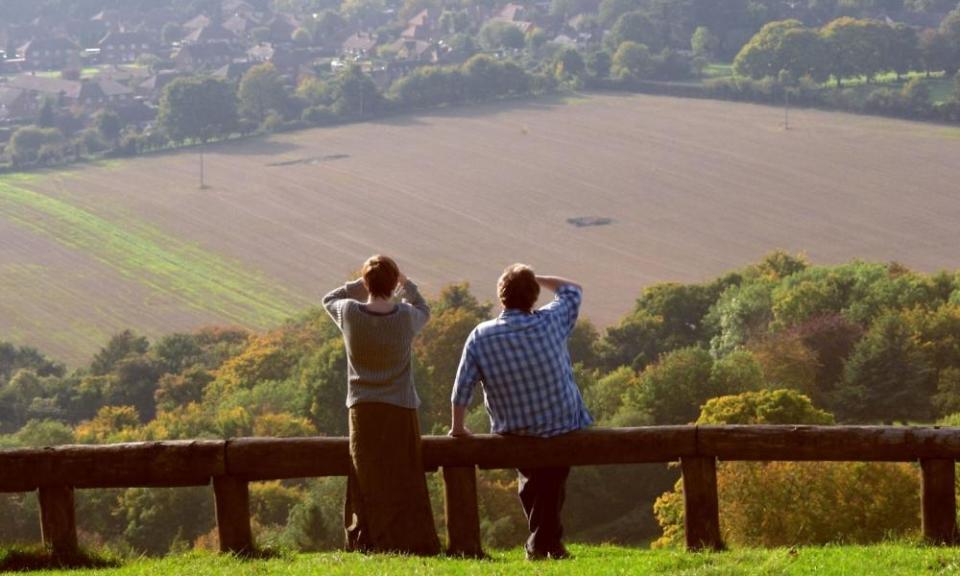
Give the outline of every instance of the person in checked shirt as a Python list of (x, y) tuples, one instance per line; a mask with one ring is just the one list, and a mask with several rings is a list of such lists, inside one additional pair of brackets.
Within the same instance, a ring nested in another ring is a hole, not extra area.
[[(498, 281), (498, 294), (504, 310), (498, 318), (481, 323), (472, 331), (465, 344), (452, 394), (452, 424), (449, 435), (458, 437), (472, 434), (463, 424), (476, 384), (481, 383), (493, 433), (550, 438), (586, 427), (593, 423), (574, 380), (567, 340), (575, 326), (582, 300), (582, 287), (564, 278), (536, 275), (530, 267), (515, 263), (505, 270)], [(561, 514), (570, 467), (555, 468), (522, 468), (518, 470), (520, 499), (529, 524), (530, 535), (526, 544), (527, 558), (532, 560), (549, 558), (561, 559), (569, 556), (562, 542)], [(541, 287), (556, 294), (553, 301), (534, 311)]]

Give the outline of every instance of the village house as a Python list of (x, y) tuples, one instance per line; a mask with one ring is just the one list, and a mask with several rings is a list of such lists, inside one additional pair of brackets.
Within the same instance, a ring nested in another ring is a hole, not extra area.
[(158, 102), (162, 94), (164, 88), (172, 81), (184, 75), (184, 73), (173, 70), (162, 70), (144, 80), (135, 86), (135, 94), (152, 102)]
[(512, 3), (508, 3), (490, 19), (493, 21), (497, 21), (509, 23), (517, 27), (522, 32), (526, 34), (534, 27), (533, 23), (527, 20), (527, 12), (524, 6)]
[(358, 32), (347, 38), (341, 45), (341, 52), (343, 55), (355, 58), (362, 58), (371, 55), (378, 44), (378, 40), (376, 35), (368, 32)]
[(293, 48), (285, 46), (276, 46), (268, 62), (274, 65), (277, 70), (284, 74), (290, 75), (295, 77), (299, 75), (301, 69), (309, 66), (320, 57), (324, 55), (318, 50), (306, 48)]
[(430, 9), (425, 9), (407, 21), (407, 26), (401, 34), (401, 38), (411, 40), (421, 40), (425, 41), (430, 40), (434, 36), (437, 25), (437, 17)]
[(7, 87), (23, 90), (33, 101), (30, 105), (36, 110), (44, 99), (54, 98), (60, 106), (69, 108), (78, 106), (90, 111), (95, 110), (107, 105), (121, 104), (129, 100), (134, 93), (131, 89), (112, 80), (101, 78), (77, 81), (42, 77), (31, 75), (21, 75), (8, 79)]
[(259, 63), (269, 62), (273, 57), (276, 50), (273, 45), (266, 43), (261, 43), (249, 48), (246, 52), (246, 57), (251, 61)]
[(200, 14), (182, 24), (182, 29), (188, 33), (210, 25), (212, 22), (211, 18), (204, 14)]
[(228, 42), (215, 42), (203, 44), (185, 44), (178, 49), (173, 56), (173, 60), (177, 69), (181, 71), (194, 72), (206, 69), (215, 69), (232, 62), (238, 54), (236, 48)]
[(18, 49), (18, 56), (24, 60), (24, 65), (32, 69), (45, 70), (56, 70), (79, 64), (81, 50), (79, 46), (69, 39), (64, 37), (39, 37), (31, 40)]
[(125, 63), (134, 62), (141, 54), (152, 53), (155, 48), (153, 41), (148, 35), (142, 32), (110, 32), (97, 43), (100, 50), (100, 61), (104, 63)]
[(222, 26), (238, 38), (245, 38), (250, 35), (251, 30), (259, 26), (258, 22), (245, 14), (235, 14), (224, 21)]
[(436, 46), (432, 43), (420, 40), (408, 39), (403, 38), (391, 44), (391, 48), (396, 54), (397, 61), (407, 62), (419, 65), (437, 63), (439, 59), (439, 54)]
[(221, 4), (221, 13), (224, 14), (239, 15), (250, 18), (252, 20), (259, 21), (262, 15), (255, 6), (244, 0), (224, 0)]
[(255, 64), (252, 62), (233, 62), (223, 66), (212, 73), (212, 77), (233, 82), (239, 81)]
[(298, 21), (291, 16), (284, 14), (277, 14), (263, 25), (269, 29), (268, 41), (274, 44), (281, 44), (291, 42), (293, 34), (300, 26)]
[(186, 35), (183, 39), (183, 44), (200, 44), (221, 43), (225, 42), (230, 43), (236, 43), (239, 39), (235, 34), (228, 30), (218, 23), (212, 23), (196, 29)]

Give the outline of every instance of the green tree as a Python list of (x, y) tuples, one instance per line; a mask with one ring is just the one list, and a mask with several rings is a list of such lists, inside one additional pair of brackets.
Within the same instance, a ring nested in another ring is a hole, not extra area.
[(373, 80), (361, 70), (359, 66), (349, 66), (334, 79), (331, 86), (332, 110), (340, 117), (355, 119), (372, 117), (379, 113), (382, 106), (383, 98), (379, 90)]
[(919, 40), (917, 30), (910, 26), (898, 23), (891, 26), (887, 26), (884, 31), (883, 56), (883, 69), (893, 70), (896, 74), (899, 81), (903, 75), (914, 69), (920, 62)]
[(576, 49), (570, 48), (565, 48), (555, 57), (554, 70), (556, 77), (560, 80), (571, 80), (577, 82), (581, 82), (586, 72), (586, 64), (582, 56)]
[(661, 34), (660, 30), (649, 16), (641, 11), (632, 11), (621, 15), (611, 29), (609, 35), (609, 45), (619, 47), (625, 42), (632, 42), (645, 45), (652, 51), (659, 52), (665, 45), (665, 41)]
[(16, 130), (13, 134), (7, 149), (7, 153), (14, 165), (26, 165), (33, 164), (41, 160), (41, 152), (44, 147), (58, 144), (63, 142), (63, 134), (55, 128), (43, 128), (28, 126)]
[(766, 383), (763, 366), (757, 361), (752, 352), (745, 350), (737, 350), (718, 360), (714, 363), (710, 377), (714, 388), (718, 390), (723, 390), (728, 393), (756, 391), (765, 387)]
[(323, 44), (335, 39), (342, 30), (346, 29), (349, 25), (345, 19), (338, 13), (328, 9), (315, 14), (313, 19), (307, 22), (314, 42), (318, 44)]
[(596, 368), (599, 364), (599, 358), (596, 350), (599, 340), (599, 334), (595, 326), (587, 319), (581, 318), (577, 322), (568, 340), (568, 349), (573, 363), (582, 365), (589, 369)]
[(621, 16), (626, 13), (637, 10), (640, 6), (639, 0), (602, 0), (599, 7), (599, 19), (601, 24), (605, 27), (612, 27)]
[(413, 108), (429, 107), (457, 102), (463, 99), (463, 82), (459, 71), (435, 67), (421, 67), (397, 81), (391, 86), (389, 97), (403, 106)]
[(591, 414), (597, 422), (606, 423), (618, 413), (622, 407), (625, 393), (632, 388), (636, 388), (640, 386), (637, 373), (626, 365), (607, 374), (590, 385), (585, 387), (579, 378), (578, 382), (584, 390), (584, 400)]
[(56, 99), (48, 96), (44, 98), (39, 109), (36, 122), (37, 126), (44, 128), (52, 128), (56, 126), (57, 120), (57, 107), (58, 103)]
[(236, 94), (231, 85), (226, 82), (210, 78), (189, 77), (176, 79), (166, 86), (160, 100), (158, 122), (171, 139), (180, 142), (191, 140), (206, 142), (214, 138), (227, 136), (236, 128), (238, 119)]
[(597, 50), (590, 53), (587, 59), (587, 67), (590, 74), (595, 78), (600, 79), (604, 79), (610, 76), (612, 64), (612, 58), (610, 53), (605, 50)]
[(941, 22), (939, 28), (939, 32), (943, 36), (946, 52), (944, 62), (946, 66), (946, 71), (948, 76), (952, 76), (960, 66), (960, 7), (957, 7), (946, 15)]
[(713, 368), (713, 359), (708, 352), (700, 348), (685, 348), (665, 354), (658, 363), (647, 368), (640, 376), (638, 384), (627, 391), (624, 397), (624, 410), (649, 415), (655, 424), (685, 424), (695, 421), (702, 405), (708, 400), (727, 392), (716, 388), (718, 382), (711, 379)]
[(54, 420), (31, 420), (17, 432), (16, 437), (19, 444), (25, 447), (47, 447), (74, 443), (75, 439), (73, 431), (67, 424)]
[(858, 76), (865, 76), (869, 83), (883, 69), (884, 24), (871, 20), (860, 20), (848, 17), (843, 17), (830, 22), (821, 30), (831, 55), (830, 71), (840, 88), (843, 79)]
[(94, 121), (96, 128), (106, 141), (115, 146), (123, 127), (121, 119), (115, 112), (107, 110), (102, 110), (96, 114)]
[(424, 328), (416, 342), (414, 350), (417, 358), (424, 368), (424, 374), (428, 380), (422, 388), (424, 404), (421, 409), (423, 421), (430, 426), (445, 423), (449, 418), (449, 391), (455, 379), (465, 341), (474, 328), (481, 322), (490, 318), (487, 307), (479, 306), (463, 285), (454, 285), (444, 289), (438, 303), (434, 305), (431, 320)]
[(126, 330), (111, 337), (107, 345), (97, 352), (90, 366), (91, 374), (96, 375), (107, 375), (112, 372), (119, 362), (125, 359), (145, 354), (149, 348), (149, 342), (145, 337), (139, 336), (130, 330)]
[(768, 23), (742, 48), (734, 61), (734, 72), (738, 75), (756, 78), (775, 77), (784, 69), (797, 79), (809, 76), (820, 82), (826, 78), (829, 60), (826, 44), (818, 33), (805, 27), (798, 20), (787, 20)]
[(928, 84), (922, 78), (913, 78), (905, 84), (901, 90), (900, 95), (906, 105), (913, 111), (923, 111), (931, 107), (931, 92)]
[(621, 366), (629, 366), (637, 370), (641, 370), (658, 359), (660, 352), (659, 344), (657, 339), (664, 321), (642, 310), (628, 315), (616, 326), (609, 328), (603, 339), (597, 345), (601, 367), (607, 370), (612, 370)]
[(153, 419), (156, 411), (155, 395), (160, 374), (154, 362), (145, 355), (139, 356), (128, 356), (117, 362), (113, 368), (113, 373), (109, 375), (104, 392), (105, 404), (116, 406), (133, 406), (140, 415), (144, 423), (148, 422)]
[(930, 77), (931, 73), (943, 70), (949, 70), (959, 65), (952, 61), (951, 48), (945, 36), (936, 29), (925, 29), (920, 33), (918, 41), (918, 57), (919, 61), (926, 73), (927, 77)]
[(878, 318), (864, 337), (856, 346), (846, 365), (844, 381), (838, 392), (840, 412), (845, 419), (865, 422), (878, 421), (887, 423), (927, 419), (932, 416), (931, 399), (936, 389), (936, 375), (927, 355), (916, 340), (902, 316), (895, 313), (889, 313)]
[(701, 56), (707, 58), (713, 58), (719, 45), (719, 39), (712, 33), (708, 27), (704, 26), (698, 26), (695, 30), (691, 38), (691, 48), (696, 56)]
[(654, 67), (650, 52), (646, 45), (630, 41), (620, 44), (613, 56), (612, 61), (611, 73), (614, 78), (625, 80), (638, 80), (646, 78), (653, 72)]
[(766, 332), (772, 319), (772, 292), (776, 284), (766, 279), (758, 279), (754, 281), (728, 287), (712, 306), (705, 320), (713, 329), (714, 334), (710, 342), (711, 352), (720, 357), (733, 351)]
[(166, 554), (178, 546), (189, 546), (196, 539), (214, 528), (214, 517), (213, 501), (206, 488), (132, 488), (124, 491), (117, 502), (117, 512), (125, 519), (124, 540), (135, 550), (154, 555)]
[(272, 63), (264, 63), (253, 67), (244, 74), (240, 82), (238, 90), (238, 105), (240, 114), (258, 123), (262, 123), (271, 110), (282, 114), (286, 111), (288, 97), (279, 73)]
[(479, 38), (481, 45), (489, 50), (508, 49), (522, 49), (525, 44), (525, 38), (523, 32), (516, 26), (511, 23), (500, 21), (492, 20), (485, 23), (479, 32)]

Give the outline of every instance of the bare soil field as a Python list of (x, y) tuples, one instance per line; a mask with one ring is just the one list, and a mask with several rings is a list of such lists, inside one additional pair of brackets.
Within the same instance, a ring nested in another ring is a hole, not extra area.
[(152, 336), (215, 322), (266, 328), (315, 303), (324, 292), (346, 279), (373, 252), (391, 253), (431, 296), (449, 283), (468, 281), (479, 298), (494, 300), (496, 276), (506, 264), (523, 260), (540, 270), (581, 279), (586, 289), (585, 315), (601, 326), (616, 323), (644, 287), (659, 281), (701, 281), (756, 260), (775, 248), (805, 252), (815, 263), (832, 264), (854, 259), (897, 261), (924, 272), (960, 266), (960, 129), (819, 111), (793, 111), (790, 131), (783, 131), (781, 110), (755, 105), (644, 96), (593, 95), (579, 99), (527, 102), (448, 110), (342, 127), (314, 130), (212, 147), (206, 157), (208, 189), (198, 190), (198, 156), (192, 151), (0, 180), (0, 339), (33, 345), (73, 363), (84, 361), (115, 331), (128, 327)]

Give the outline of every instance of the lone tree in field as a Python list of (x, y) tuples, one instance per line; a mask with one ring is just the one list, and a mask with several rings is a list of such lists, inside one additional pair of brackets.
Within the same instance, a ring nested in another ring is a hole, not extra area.
[(237, 126), (237, 99), (233, 88), (225, 82), (210, 78), (181, 78), (173, 81), (165, 89), (160, 101), (159, 122), (171, 139), (177, 142), (185, 142), (191, 140), (205, 143), (212, 139), (230, 134)]

